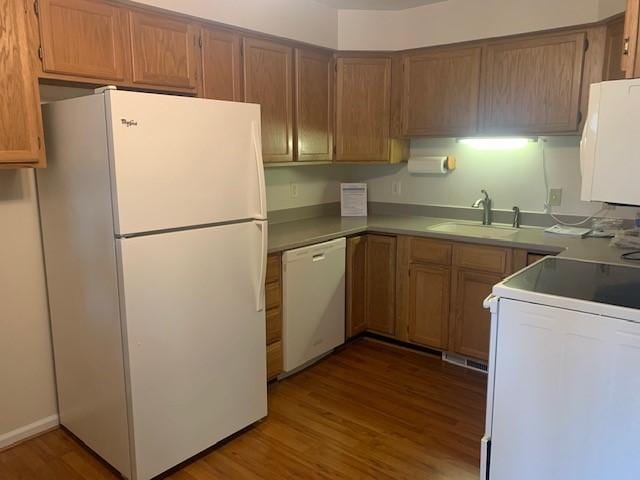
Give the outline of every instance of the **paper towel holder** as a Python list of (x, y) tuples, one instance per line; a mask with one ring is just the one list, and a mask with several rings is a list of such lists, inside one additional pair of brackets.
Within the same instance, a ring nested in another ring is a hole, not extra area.
[(410, 174), (444, 175), (456, 169), (457, 165), (455, 157), (451, 155), (445, 156), (426, 156), (410, 158), (408, 162), (408, 170)]

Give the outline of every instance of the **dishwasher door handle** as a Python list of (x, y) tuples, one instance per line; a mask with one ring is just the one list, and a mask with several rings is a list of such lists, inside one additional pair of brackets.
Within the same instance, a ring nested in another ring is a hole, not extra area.
[(315, 262), (324, 260), (326, 258), (324, 253), (320, 253), (312, 256), (312, 261)]

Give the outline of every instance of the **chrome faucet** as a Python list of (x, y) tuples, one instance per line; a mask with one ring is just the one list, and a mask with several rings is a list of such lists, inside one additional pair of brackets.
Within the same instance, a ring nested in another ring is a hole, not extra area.
[(492, 209), (491, 211), (492, 201), (487, 192), (484, 188), (481, 192), (483, 194), (483, 198), (478, 199), (472, 204), (472, 208), (478, 208), (483, 207), (483, 216), (482, 225), (492, 225)]
[(521, 222), (521, 215), (520, 208), (516, 206), (515, 205), (512, 209), (514, 213), (512, 225), (513, 228), (520, 228)]

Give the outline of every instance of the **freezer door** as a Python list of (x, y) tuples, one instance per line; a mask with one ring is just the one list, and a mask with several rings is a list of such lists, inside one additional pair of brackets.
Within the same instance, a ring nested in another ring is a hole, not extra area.
[(133, 464), (137, 479), (147, 479), (159, 474), (267, 415), (265, 314), (258, 304), (263, 280), (265, 222), (249, 222), (123, 239), (118, 240), (123, 318), (126, 337), (126, 354), (134, 451)]
[(589, 105), (589, 113), (585, 126), (582, 143), (581, 156), (583, 179), (581, 194), (582, 200), (600, 201), (619, 204), (640, 205), (640, 191), (637, 185), (637, 179), (640, 174), (640, 150), (637, 144), (637, 132), (640, 121), (640, 78), (606, 82), (591, 87), (591, 95)]
[(105, 95), (110, 136), (110, 156), (116, 233), (122, 235), (245, 219), (266, 219), (266, 210), (264, 175), (261, 152), (260, 109), (258, 105), (154, 94), (108, 90)]

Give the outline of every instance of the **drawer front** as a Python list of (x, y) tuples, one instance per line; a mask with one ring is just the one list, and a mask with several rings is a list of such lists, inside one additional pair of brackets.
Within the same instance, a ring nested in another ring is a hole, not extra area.
[(270, 283), (266, 285), (266, 310), (270, 309), (280, 307), (281, 303), (281, 287), (280, 283)]
[(282, 372), (283, 359), (282, 358), (282, 343), (283, 342), (279, 341), (267, 346), (266, 354), (267, 356), (267, 380), (270, 380), (274, 378)]
[(410, 246), (410, 262), (428, 263), (432, 264), (447, 265), (451, 265), (452, 255), (452, 245), (448, 243), (436, 240), (415, 237), (411, 239)]
[(281, 340), (282, 332), (282, 313), (280, 307), (270, 309), (266, 311), (266, 341), (267, 345), (271, 344), (277, 341)]
[(267, 259), (266, 283), (279, 282), (281, 277), (281, 254), (270, 254)]
[(477, 245), (456, 245), (453, 250), (453, 264), (458, 267), (485, 272), (505, 274), (509, 271), (511, 253), (510, 249)]

